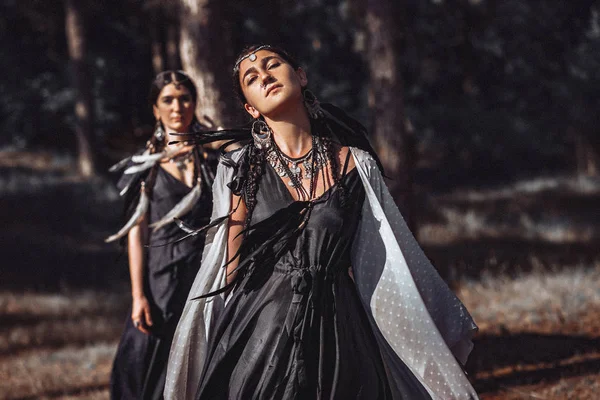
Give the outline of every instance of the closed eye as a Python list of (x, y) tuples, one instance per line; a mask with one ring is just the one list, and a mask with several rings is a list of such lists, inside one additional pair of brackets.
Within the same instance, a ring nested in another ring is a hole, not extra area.
[(247, 78), (247, 83), (245, 84), (249, 85), (253, 83), (257, 78), (257, 76), (251, 76), (248, 80)]

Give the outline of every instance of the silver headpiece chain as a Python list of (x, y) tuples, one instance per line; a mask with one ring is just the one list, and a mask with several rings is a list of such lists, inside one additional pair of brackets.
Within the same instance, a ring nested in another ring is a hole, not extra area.
[(238, 69), (241, 62), (247, 58), (248, 58), (252, 61), (256, 61), (256, 55), (255, 53), (261, 50), (267, 49), (271, 49), (274, 47), (270, 45), (261, 45), (247, 54), (242, 57), (237, 61), (236, 62), (233, 69), (234, 71)]

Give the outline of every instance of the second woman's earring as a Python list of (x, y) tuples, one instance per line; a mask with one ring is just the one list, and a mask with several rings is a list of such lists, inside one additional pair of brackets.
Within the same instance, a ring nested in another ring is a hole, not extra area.
[(161, 120), (157, 120), (154, 132), (154, 137), (155, 137), (157, 141), (162, 142), (165, 138), (165, 132), (160, 121)]
[(271, 146), (271, 130), (268, 125), (264, 121), (260, 119), (256, 119), (252, 125), (251, 131), (255, 145), (259, 149), (269, 149)]
[(309, 116), (313, 119), (317, 119), (323, 117), (324, 115), (323, 109), (322, 109), (318, 100), (314, 94), (310, 90), (306, 89), (303, 92), (304, 104), (308, 112)]

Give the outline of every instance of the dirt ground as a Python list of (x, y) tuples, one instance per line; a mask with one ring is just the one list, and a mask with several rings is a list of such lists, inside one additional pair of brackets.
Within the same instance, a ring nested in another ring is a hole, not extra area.
[[(540, 274), (535, 272), (516, 278), (461, 282), (457, 291), (481, 327), (466, 370), (481, 399), (596, 399), (600, 388), (600, 270), (599, 266), (575, 267), (571, 270)], [(10, 291), (0, 292), (0, 399), (107, 399), (109, 377), (112, 360), (127, 310), (129, 298), (124, 286), (121, 293), (88, 290), (63, 293), (15, 293)]]

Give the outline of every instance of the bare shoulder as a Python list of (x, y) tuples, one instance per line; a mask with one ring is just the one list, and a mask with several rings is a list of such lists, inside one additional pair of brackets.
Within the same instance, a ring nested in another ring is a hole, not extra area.
[(336, 154), (338, 159), (338, 165), (340, 165), (340, 172), (344, 167), (347, 161), (347, 168), (346, 166), (347, 172), (355, 168), (355, 164), (354, 159), (348, 146), (342, 146), (334, 143), (334, 154)]

